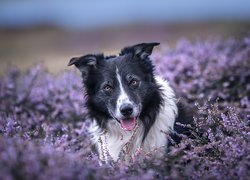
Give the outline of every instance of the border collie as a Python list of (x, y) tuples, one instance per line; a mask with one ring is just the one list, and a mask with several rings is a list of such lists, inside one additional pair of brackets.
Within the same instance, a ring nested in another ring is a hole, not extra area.
[(160, 152), (154, 150), (167, 147), (168, 141), (165, 134), (170, 134), (174, 127), (178, 111), (175, 94), (173, 90), (166, 81), (161, 78), (154, 75), (154, 67), (149, 57), (154, 47), (160, 43), (142, 43), (122, 49), (118, 56), (111, 56), (107, 57), (102, 54), (91, 54), (79, 57), (75, 57), (71, 59), (68, 65), (75, 65), (81, 72), (86, 92), (86, 105), (88, 109), (89, 117), (93, 121), (89, 129), (93, 136), (93, 140), (97, 149), (101, 160), (107, 162), (115, 162), (121, 160), (130, 161), (138, 152), (151, 153), (156, 156), (161, 156)]

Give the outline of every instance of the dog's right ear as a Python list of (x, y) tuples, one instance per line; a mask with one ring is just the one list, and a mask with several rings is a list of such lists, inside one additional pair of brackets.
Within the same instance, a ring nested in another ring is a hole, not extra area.
[(103, 54), (99, 54), (95, 55), (89, 54), (91, 55), (87, 55), (79, 57), (75, 57), (71, 59), (70, 60), (68, 64), (68, 66), (74, 65), (79, 69), (82, 74), (83, 77), (86, 77), (88, 74), (91, 68), (95, 69), (96, 67), (97, 69), (97, 62), (99, 59), (103, 59), (104, 58)]
[(159, 45), (161, 43), (156, 42), (153, 42), (149, 43), (142, 43), (134, 45), (129, 47), (124, 47), (126, 48), (122, 49), (120, 55), (122, 55), (128, 53), (132, 53), (133, 55), (138, 57), (142, 59), (148, 58), (152, 53), (154, 47)]

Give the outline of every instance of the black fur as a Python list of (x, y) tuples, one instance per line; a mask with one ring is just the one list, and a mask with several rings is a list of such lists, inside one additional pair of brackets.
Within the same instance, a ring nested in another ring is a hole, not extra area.
[(160, 43), (145, 43), (125, 48), (122, 50), (119, 56), (114, 56), (106, 57), (101, 54), (96, 55), (92, 54), (83, 56), (76, 58), (72, 58), (69, 63), (69, 65), (75, 65), (81, 72), (86, 90), (87, 100), (86, 105), (89, 111), (90, 118), (95, 118), (100, 127), (105, 129), (107, 121), (113, 117), (110, 112), (117, 98), (119, 91), (114, 88), (111, 95), (102, 92), (101, 87), (104, 82), (109, 83), (112, 87), (116, 87), (118, 83), (116, 79), (116, 68), (118, 68), (122, 75), (122, 79), (137, 78), (140, 80), (140, 87), (134, 89), (130, 89), (126, 86), (126, 91), (130, 93), (130, 98), (136, 103), (143, 104), (139, 118), (143, 120), (143, 124), (145, 128), (143, 139), (147, 136), (151, 126), (154, 124), (156, 116), (162, 103), (162, 98), (160, 90), (154, 79), (154, 67), (149, 57), (151, 54), (154, 46), (158, 45)]
[[(178, 144), (181, 140), (180, 134), (186, 135), (187, 136), (191, 138), (192, 138), (192, 134), (191, 133), (192, 129), (194, 126), (193, 117), (195, 113), (195, 110), (192, 108), (190, 106), (188, 110), (187, 106), (188, 107), (186, 103), (182, 101), (180, 101), (177, 103), (178, 111), (178, 115), (175, 121), (174, 128), (174, 133), (169, 134), (174, 141), (174, 142)], [(171, 146), (172, 145), (170, 141), (169, 146)]]
[[(122, 49), (119, 56), (108, 56), (106, 57), (102, 54), (91, 54), (71, 59), (68, 65), (74, 65), (81, 71), (84, 85), (86, 90), (86, 96), (87, 98), (86, 105), (89, 111), (89, 116), (97, 121), (98, 125), (105, 130), (107, 122), (115, 116), (113, 114), (117, 98), (119, 94), (118, 82), (116, 77), (117, 73), (116, 71), (118, 68), (121, 75), (125, 90), (129, 95), (135, 104), (141, 104), (142, 108), (139, 115), (139, 119), (141, 119), (143, 123), (145, 131), (144, 130), (143, 140), (145, 139), (150, 129), (154, 123), (157, 115), (163, 102), (161, 91), (154, 78), (154, 66), (149, 57), (151, 54), (154, 47), (155, 46), (159, 45), (159, 43), (142, 43)], [(130, 79), (136, 79), (141, 83), (136, 87), (132, 87), (127, 85)], [(108, 85), (108, 86), (112, 87), (111, 92), (107, 91), (104, 92), (103, 87)], [(186, 130), (175, 124), (175, 129), (177, 132)], [(181, 107), (179, 110), (179, 118), (183, 115)], [(172, 137), (177, 141), (179, 140), (177, 136)], [(179, 121), (180, 118), (176, 120)]]

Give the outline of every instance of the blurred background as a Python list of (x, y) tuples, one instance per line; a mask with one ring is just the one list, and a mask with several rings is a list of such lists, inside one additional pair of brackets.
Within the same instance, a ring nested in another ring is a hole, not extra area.
[(67, 64), (71, 57), (91, 53), (103, 52), (108, 55), (115, 54), (125, 46), (143, 42), (157, 41), (163, 44), (155, 51), (160, 51), (167, 47), (174, 47), (179, 39), (185, 38), (191, 41), (216, 37), (226, 38), (231, 37), (239, 37), (244, 36), (249, 33), (250, 27), (250, 0), (202, 0), (188, 0), (184, 1), (178, 0), (159, 0), (155, 1), (151, 0), (125, 0), (121, 1), (111, 0), (104, 1), (90, 0), (73, 0), (69, 1), (63, 0), (0, 0), (0, 74), (2, 75), (9, 66), (13, 65), (25, 70), (32, 65), (38, 63), (43, 63), (48, 71), (55, 73), (68, 69)]

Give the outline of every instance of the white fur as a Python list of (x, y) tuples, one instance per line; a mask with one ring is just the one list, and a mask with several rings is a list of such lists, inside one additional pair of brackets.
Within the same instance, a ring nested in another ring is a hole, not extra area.
[[(134, 139), (133, 146), (130, 150), (129, 156), (132, 158), (140, 147), (142, 151), (146, 153), (152, 151), (157, 148), (161, 148), (163, 146), (167, 145), (166, 133), (170, 132), (173, 128), (176, 116), (178, 112), (177, 108), (176, 103), (175, 95), (172, 88), (169, 86), (168, 82), (159, 77), (156, 77), (156, 81), (161, 87), (163, 94), (164, 103), (161, 108), (156, 120), (145, 139), (144, 143), (142, 144), (143, 133), (144, 131), (142, 121), (144, 120), (138, 120), (138, 126), (139, 124), (138, 130)], [(117, 161), (120, 152), (124, 145), (128, 142), (134, 132), (125, 131), (121, 129), (119, 123), (115, 120), (110, 120), (107, 126), (106, 139), (106, 143), (104, 133), (102, 132), (95, 121), (94, 121), (89, 129), (93, 136), (93, 140), (97, 147), (100, 156), (102, 154), (102, 150), (101, 143), (98, 141), (101, 137), (102, 142), (107, 144), (106, 148), (114, 161)], [(109, 161), (108, 157), (104, 156), (106, 157), (102, 157), (102, 161)]]
[(119, 83), (120, 93), (117, 99), (116, 108), (116, 109), (115, 113), (116, 117), (122, 117), (121, 112), (120, 114), (120, 109), (121, 105), (126, 104), (132, 104), (129, 98), (129, 97), (125, 91), (122, 84), (121, 80), (121, 76), (120, 76), (118, 68), (116, 70), (117, 79)]

